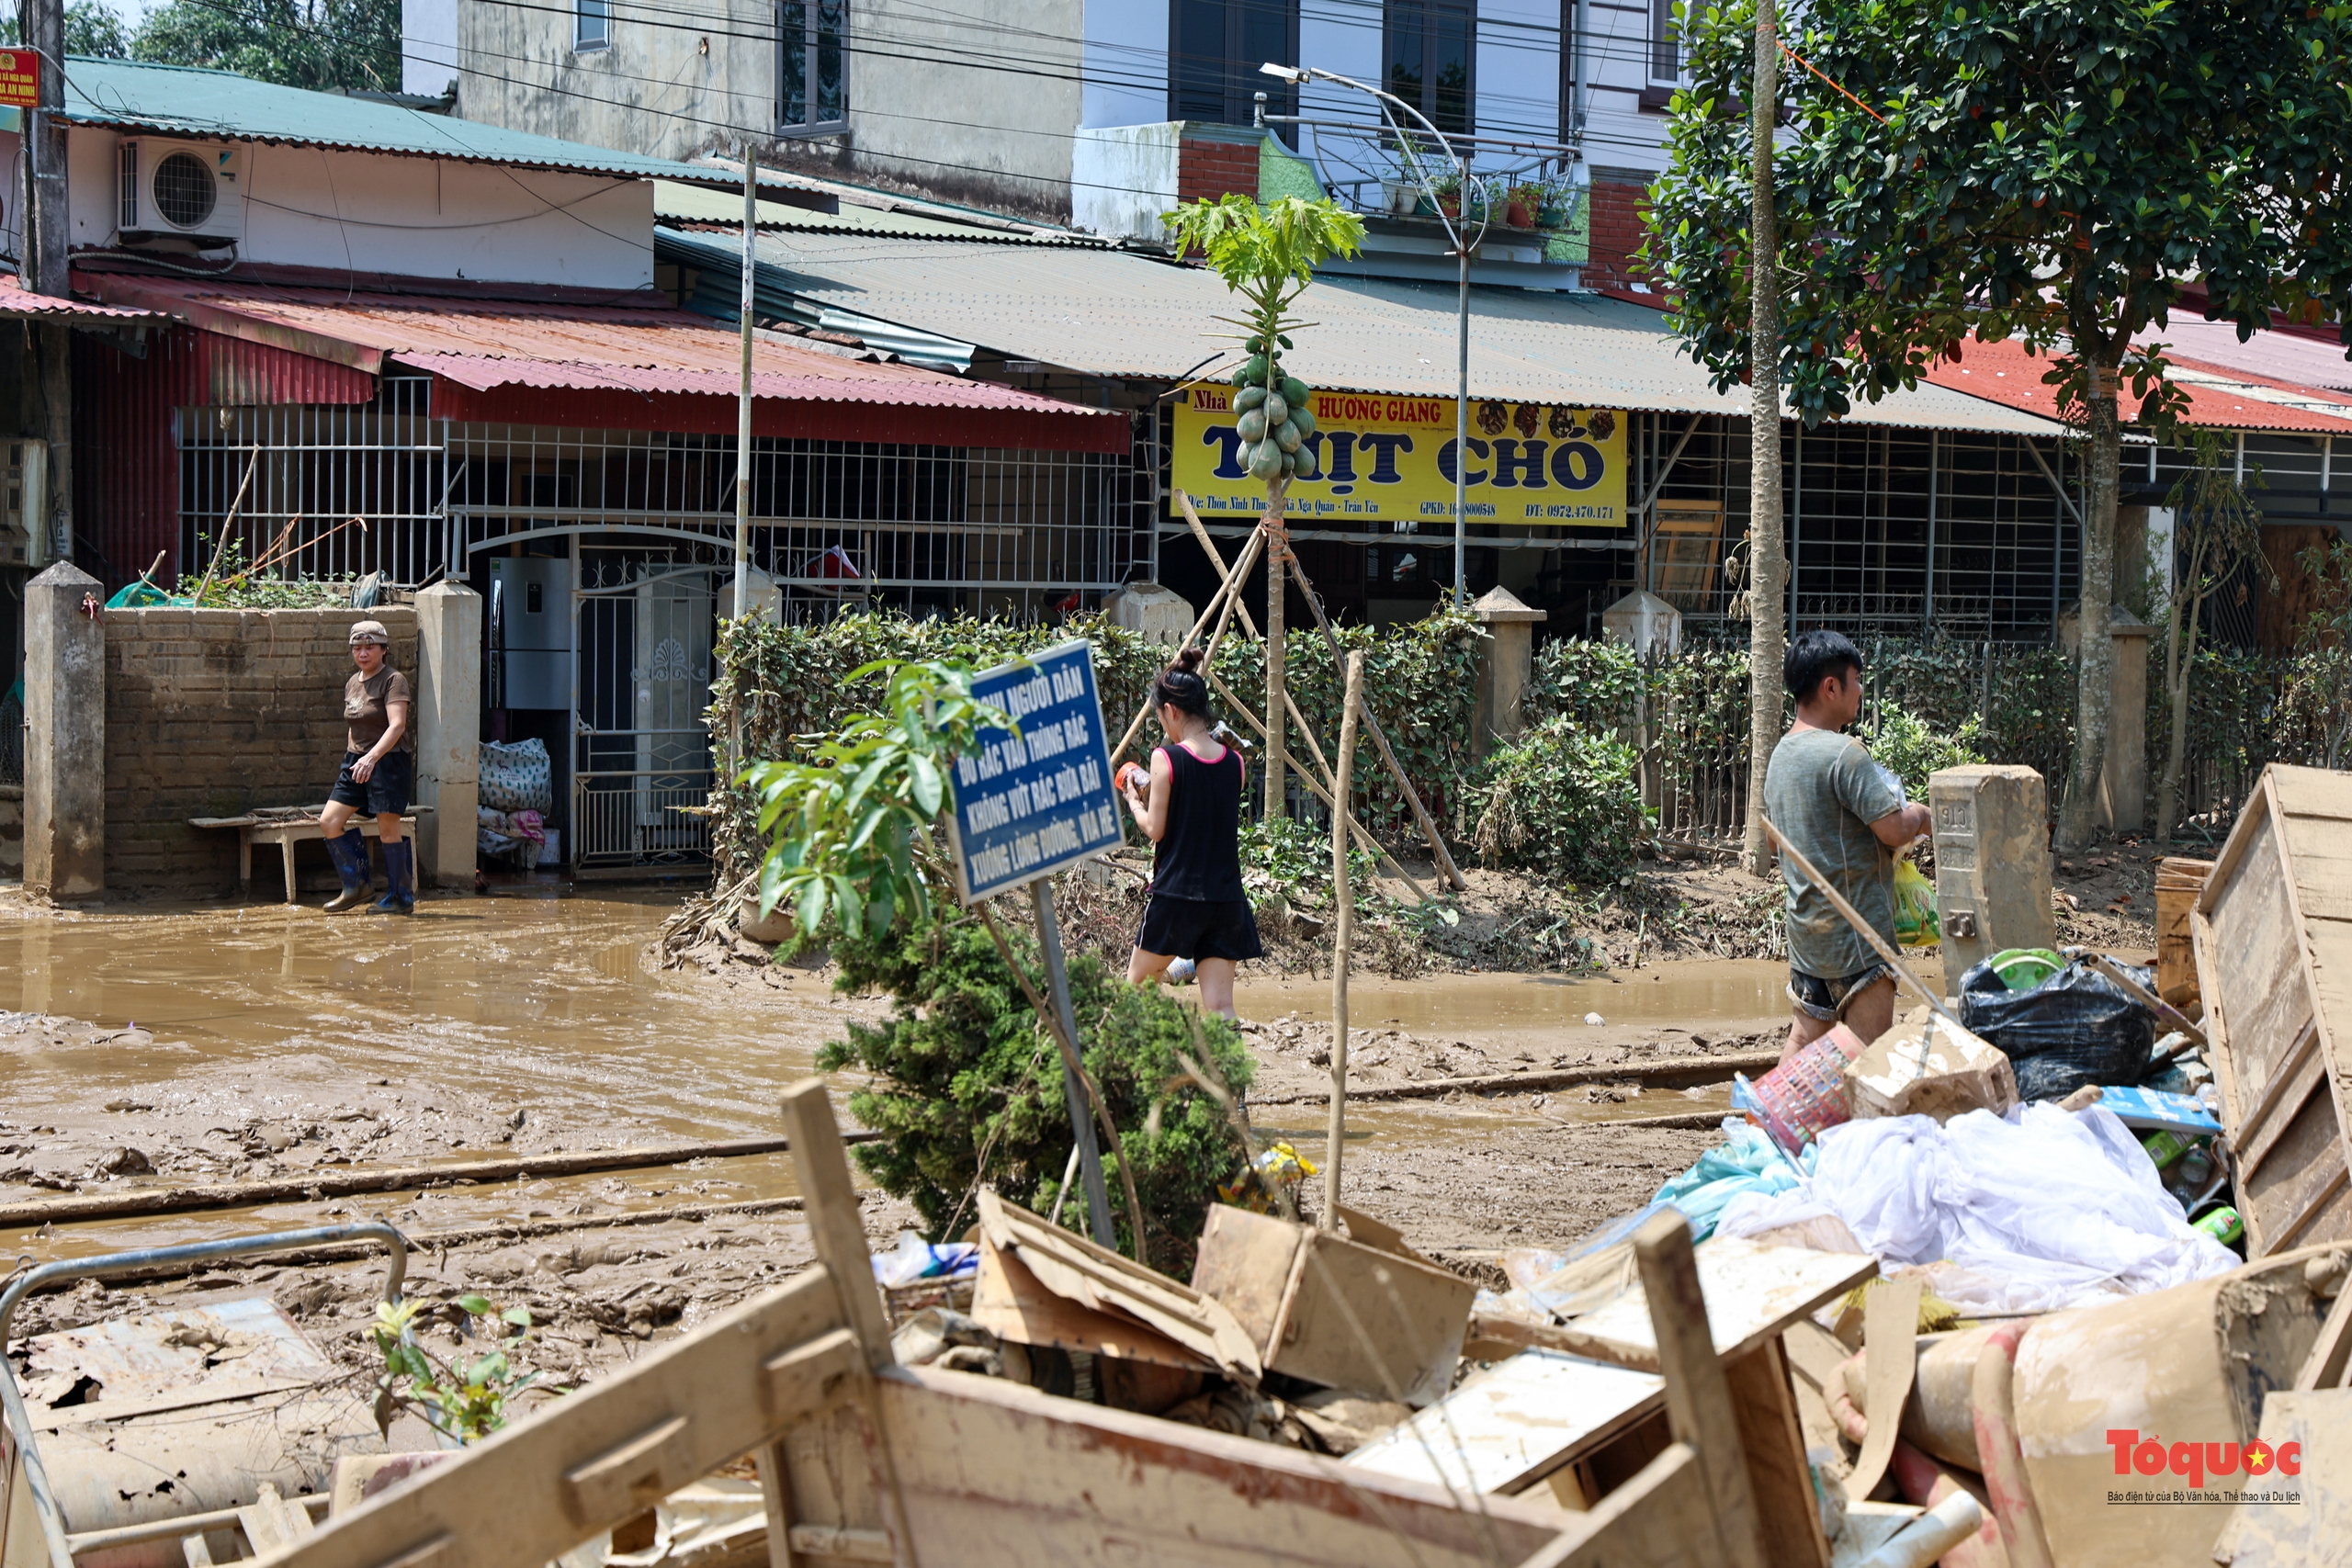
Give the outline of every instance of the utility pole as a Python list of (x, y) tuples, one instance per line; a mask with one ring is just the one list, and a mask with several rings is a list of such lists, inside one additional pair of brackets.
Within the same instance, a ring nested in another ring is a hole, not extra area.
[(743, 145), (743, 214), (739, 328), (741, 349), (733, 581), (733, 615), (739, 619), (749, 615), (748, 534), (752, 491), (753, 351), (757, 175), (756, 149), (747, 138)]
[[(25, 143), (28, 158), (20, 265), (21, 280), (32, 293), (69, 299), (66, 133), (59, 117), (63, 107), (63, 0), (20, 0), (20, 35), (38, 54), (38, 107), (31, 111)], [(73, 557), (71, 329), (62, 322), (43, 322), (31, 329), (38, 353), (48, 462), (50, 550), (54, 559)]]
[(1781, 400), (1778, 370), (1781, 338), (1778, 301), (1777, 232), (1772, 160), (1777, 117), (1777, 39), (1773, 0), (1759, 0), (1757, 14), (1752, 91), (1751, 457), (1750, 502), (1751, 749), (1743, 860), (1752, 875), (1769, 874), (1771, 851), (1764, 825), (1764, 788), (1770, 755), (1781, 734), (1783, 712), (1782, 666), (1787, 649), (1783, 599), (1787, 581), (1781, 456)]

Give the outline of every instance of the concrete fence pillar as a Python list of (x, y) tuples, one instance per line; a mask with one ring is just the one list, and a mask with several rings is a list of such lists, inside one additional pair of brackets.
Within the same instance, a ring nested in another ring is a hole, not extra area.
[(476, 863), (476, 817), (479, 801), (479, 738), (481, 723), (482, 599), (465, 585), (445, 581), (417, 593), (415, 603), (418, 630), (416, 703), (417, 802), (433, 807), (433, 814), (418, 818), (418, 870), (429, 884), (444, 886), (471, 886)]
[(102, 584), (67, 561), (59, 561), (30, 581), (25, 592), (26, 668), (25, 842), (24, 884), (28, 891), (59, 901), (94, 900), (104, 893), (106, 754), (106, 667)]
[[(2098, 819), (2102, 828), (2118, 834), (2136, 834), (2145, 829), (2148, 812), (2147, 734), (2147, 668), (2152, 628), (2119, 604), (2109, 608), (2111, 642), (2109, 732), (2103, 766)], [(2080, 638), (2079, 606), (2069, 608), (2060, 619), (2060, 639), (2069, 653), (2078, 652)]]
[(1476, 682), (1476, 705), (1472, 739), (1473, 760), (1485, 757), (1498, 744), (1516, 739), (1524, 730), (1523, 696), (1532, 673), (1532, 627), (1548, 617), (1546, 612), (1528, 607), (1507, 589), (1498, 586), (1476, 601), (1471, 608), (1491, 639), (1482, 649)]

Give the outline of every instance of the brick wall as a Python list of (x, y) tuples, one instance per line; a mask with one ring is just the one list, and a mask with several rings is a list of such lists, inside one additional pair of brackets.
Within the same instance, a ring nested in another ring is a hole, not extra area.
[[(234, 889), (237, 856), (234, 832), (191, 829), (188, 818), (232, 816), (254, 807), (322, 804), (333, 785), (345, 745), (341, 691), (354, 669), (346, 642), (352, 622), (370, 614), (392, 633), (391, 664), (414, 681), (417, 641), (415, 612), (403, 605), (372, 611), (136, 609), (107, 611), (107, 884), (112, 897), (152, 891), (213, 893)], [(279, 881), (274, 849), (256, 853), (255, 885), (275, 891)], [(324, 864), (322, 849), (306, 844), (301, 853)]]
[(1648, 204), (1647, 185), (1631, 175), (1612, 178), (1597, 170), (1590, 186), (1590, 258), (1582, 278), (1589, 287), (1620, 287), (1645, 276), (1639, 263), (1631, 259), (1646, 239), (1642, 219)]
[(1231, 192), (1256, 197), (1259, 192), (1261, 154), (1259, 141), (1254, 138), (1245, 141), (1187, 136), (1179, 142), (1178, 201), (1184, 204), (1205, 197), (1213, 200)]

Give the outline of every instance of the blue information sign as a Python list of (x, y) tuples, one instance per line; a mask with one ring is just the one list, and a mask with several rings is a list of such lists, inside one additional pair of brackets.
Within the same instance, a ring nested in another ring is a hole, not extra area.
[(1123, 842), (1120, 809), (1113, 786), (1090, 645), (1082, 638), (982, 673), (972, 682), (976, 698), (1007, 711), (1020, 727), (1018, 739), (1000, 730), (985, 731), (989, 742), (980, 755), (958, 760), (953, 771), (951, 826), (960, 891), (967, 904), (1047, 875)]

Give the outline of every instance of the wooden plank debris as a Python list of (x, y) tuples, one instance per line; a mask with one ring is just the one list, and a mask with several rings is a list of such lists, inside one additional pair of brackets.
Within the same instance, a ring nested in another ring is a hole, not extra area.
[[(744, 1452), (759, 1455), (771, 1568), (819, 1560), (1024, 1568), (1040, 1562), (1169, 1561), (1194, 1568), (1344, 1562), (1353, 1568), (1480, 1568), (1527, 1562), (1592, 1568), (1634, 1562), (1763, 1568), (1731, 1395), (1702, 1337), (1676, 1327), (1705, 1320), (1686, 1226), (1668, 1215), (1638, 1237), (1643, 1270), (1660, 1306), (1663, 1376), (1601, 1369), (1675, 1391), (1672, 1440), (1635, 1475), (1581, 1517), (1532, 1500), (1473, 1497), (1148, 1416), (1063, 1400), (998, 1380), (930, 1368), (899, 1369), (869, 1336), (880, 1307), (863, 1255), (844, 1257), (857, 1226), (838, 1142), (812, 1172), (810, 1142), (831, 1122), (813, 1081), (787, 1100), (820, 1262), (805, 1275), (300, 1537), (257, 1554), (254, 1568), (537, 1568)], [(1118, 1303), (1140, 1294), (1116, 1254), (1074, 1257), (1026, 1233), (1020, 1250)]]
[(1459, 1359), (1476, 1289), (1470, 1281), (1411, 1252), (1396, 1232), (1349, 1209), (1339, 1210), (1349, 1236), (1223, 1204), (1211, 1207), (1193, 1276), (1194, 1288), (1230, 1309), (1266, 1369), (1329, 1387), (1424, 1406), (1444, 1395)]
[(2273, 764), (2264, 773), (2215, 863), (2191, 914), (2199, 986), (2228, 1141), (2235, 1156), (2238, 1207), (2247, 1228), (2247, 1256), (2254, 1259), (2290, 1247), (2352, 1237), (2352, 1159), (2346, 1134), (2352, 1126), (2352, 904), (2342, 894), (2352, 868), (2352, 774)]
[(2258, 1436), (2276, 1451), (2290, 1443), (2300, 1443), (2301, 1474), (2289, 1484), (2300, 1498), (2297, 1504), (2243, 1502), (2236, 1506), (2212, 1550), (2213, 1560), (2226, 1568), (2314, 1568), (2342, 1561), (2346, 1542), (2352, 1542), (2352, 1388), (2316, 1392), (2272, 1392), (2264, 1403)]
[[(1822, 1253), (1804, 1248), (1770, 1246), (1741, 1238), (1715, 1237), (1696, 1250), (1698, 1275), (1706, 1299), (1710, 1331), (1718, 1354), (1727, 1359), (1745, 1353), (1777, 1337), (1787, 1325), (1878, 1275), (1877, 1259), (1866, 1255)], [(1656, 1352), (1657, 1344), (1645, 1289), (1637, 1284), (1612, 1302), (1576, 1319), (1575, 1326), (1596, 1342), (1611, 1342), (1627, 1353)]]
[(2199, 993), (2195, 963), (2192, 917), (2195, 905), (2213, 868), (2214, 862), (2167, 856), (2158, 863), (2154, 884), (2156, 953), (2156, 987), (2158, 995), (2176, 1008), (2186, 1008), (2198, 1000)]

